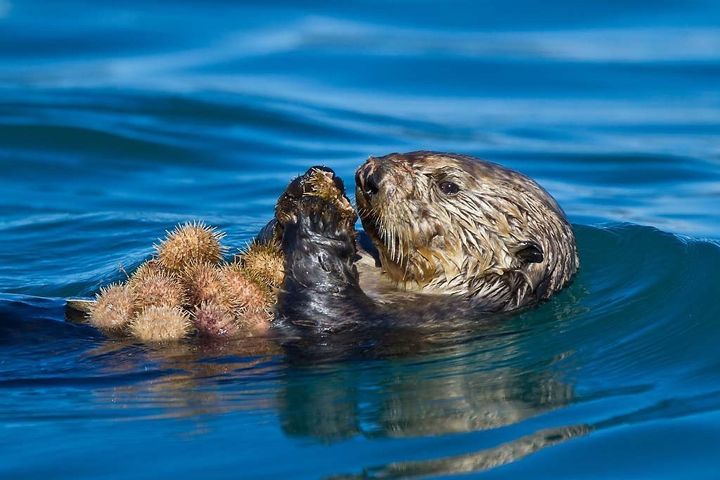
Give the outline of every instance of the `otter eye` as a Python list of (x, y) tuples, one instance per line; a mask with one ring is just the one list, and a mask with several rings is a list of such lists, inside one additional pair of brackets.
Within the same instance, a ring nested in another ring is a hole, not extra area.
[(443, 181), (439, 183), (439, 188), (441, 192), (447, 195), (454, 195), (458, 193), (460, 189), (458, 185), (452, 182), (447, 181)]
[(523, 242), (519, 245), (519, 249), (515, 253), (520, 259), (526, 263), (541, 263), (544, 259), (544, 255), (543, 250), (541, 246), (535, 242), (531, 241), (526, 241), (528, 242)]

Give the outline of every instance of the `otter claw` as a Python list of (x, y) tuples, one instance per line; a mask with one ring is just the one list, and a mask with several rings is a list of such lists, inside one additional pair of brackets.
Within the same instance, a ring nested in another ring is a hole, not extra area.
[(329, 237), (336, 237), (340, 234), (349, 232), (354, 230), (355, 219), (354, 215), (349, 215), (344, 211), (334, 202), (328, 202), (321, 198), (317, 197), (306, 197), (300, 202), (297, 214), (299, 223), (303, 224), (307, 231)]
[(295, 221), (304, 214), (309, 214), (308, 205), (304, 205), (308, 198), (319, 199), (320, 210), (332, 205), (342, 214), (339, 216), (352, 217), (354, 223), (354, 210), (346, 196), (343, 182), (332, 170), (326, 167), (312, 167), (304, 174), (294, 179), (289, 185), (278, 201), (276, 207), (276, 218), (280, 225), (284, 225), (291, 221)]
[[(286, 197), (294, 199), (298, 199), (304, 195), (311, 193), (321, 186), (326, 183), (334, 185), (344, 193), (344, 187), (341, 180), (335, 174), (333, 170), (323, 166), (315, 166), (308, 169), (303, 175), (299, 176), (292, 180), (281, 197)], [(340, 182), (339, 187), (335, 182), (336, 177)]]

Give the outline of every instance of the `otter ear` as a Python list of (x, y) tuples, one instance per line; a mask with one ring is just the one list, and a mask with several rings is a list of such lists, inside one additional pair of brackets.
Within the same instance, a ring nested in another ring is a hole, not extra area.
[(531, 241), (527, 241), (519, 244), (515, 254), (519, 259), (525, 263), (541, 263), (544, 259), (544, 254), (541, 246), (535, 242)]

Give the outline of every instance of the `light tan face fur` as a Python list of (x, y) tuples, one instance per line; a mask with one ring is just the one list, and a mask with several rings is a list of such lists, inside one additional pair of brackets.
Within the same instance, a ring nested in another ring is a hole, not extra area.
[[(406, 289), (484, 297), (501, 304), (503, 309), (511, 309), (548, 296), (566, 284), (577, 270), (578, 262), (574, 236), (565, 216), (550, 195), (529, 178), (500, 166), (465, 156), (427, 152), (414, 152), (369, 159), (358, 171), (356, 177), (358, 211), (365, 229), (379, 250), (383, 269), (390, 278)], [(529, 262), (521, 253), (533, 244), (543, 257)]]

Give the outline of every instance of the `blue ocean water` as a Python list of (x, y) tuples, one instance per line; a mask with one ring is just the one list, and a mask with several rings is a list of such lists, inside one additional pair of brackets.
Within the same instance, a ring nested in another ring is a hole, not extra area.
[[(600, 2), (483, 1), (239, 2), (221, 1), (108, 2), (0, 0), (0, 478), (446, 478), (462, 472), (472, 478), (720, 478), (720, 99), (720, 4), (712, 1), (634, 0)], [(177, 222), (201, 218), (228, 231), (227, 243), (240, 249), (272, 215), (273, 202), (291, 177), (318, 163), (332, 167), (351, 185), (354, 169), (368, 156), (422, 149), (453, 151), (480, 156), (520, 170), (539, 180), (558, 200), (576, 226), (583, 268), (573, 285), (547, 304), (481, 331), (465, 332), (383, 359), (296, 366), (279, 351), (247, 342), (157, 348), (109, 341), (89, 327), (64, 322), (64, 297), (90, 294), (151, 254), (152, 244)]]

